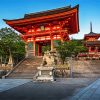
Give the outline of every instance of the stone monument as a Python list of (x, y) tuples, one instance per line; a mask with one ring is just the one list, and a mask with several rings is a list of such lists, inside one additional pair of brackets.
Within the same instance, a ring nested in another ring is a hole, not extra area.
[(56, 63), (57, 65), (56, 52), (52, 51), (48, 51), (46, 52), (45, 53), (43, 57), (43, 61), (40, 67), (36, 68), (38, 69), (38, 71), (37, 75), (36, 80), (45, 81), (54, 81), (54, 77), (53, 73), (55, 68)]

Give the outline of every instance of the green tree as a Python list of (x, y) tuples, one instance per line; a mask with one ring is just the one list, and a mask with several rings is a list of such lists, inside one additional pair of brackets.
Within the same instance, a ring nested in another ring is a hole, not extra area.
[(1, 62), (4, 61), (2, 62), (7, 61), (8, 58), (10, 54), (11, 54), (15, 61), (17, 60), (15, 59), (19, 59), (25, 55), (25, 50), (24, 46), (25, 46), (24, 42), (22, 41), (20, 37), (15, 31), (10, 28), (2, 28), (0, 31), (0, 50)]
[(71, 41), (60, 43), (62, 42), (58, 42), (57, 52), (58, 51), (59, 52), (61, 60), (62, 60), (62, 64), (64, 64), (66, 57), (71, 57), (72, 55), (77, 56), (78, 53), (82, 52), (86, 52), (87, 50), (83, 45), (83, 40), (71, 40)]
[(50, 51), (51, 48), (50, 45), (46, 45), (48, 46), (43, 46), (42, 49), (42, 53), (47, 52), (45, 51)]

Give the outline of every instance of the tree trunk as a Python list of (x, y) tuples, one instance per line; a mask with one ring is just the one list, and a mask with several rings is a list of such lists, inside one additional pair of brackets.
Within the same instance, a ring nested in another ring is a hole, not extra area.
[(1, 60), (1, 67), (2, 65), (2, 54), (0, 58)]
[(4, 64), (6, 65), (7, 61), (7, 55), (6, 55)]
[(64, 66), (64, 64), (65, 60), (62, 59), (61, 62)]

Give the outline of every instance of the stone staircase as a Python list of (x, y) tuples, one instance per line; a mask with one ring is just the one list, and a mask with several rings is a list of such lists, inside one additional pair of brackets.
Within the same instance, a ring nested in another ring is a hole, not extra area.
[(33, 58), (28, 58), (23, 61), (18, 67), (16, 67), (14, 71), (7, 76), (7, 78), (11, 78), (20, 79), (32, 79), (33, 77), (37, 72), (37, 67), (39, 67), (42, 61), (42, 57), (35, 57)]
[[(72, 61), (74, 62), (70, 65), (73, 66), (73, 78), (100, 78), (100, 60), (79, 60), (77, 61)], [(39, 67), (42, 62), (42, 57), (37, 57), (33, 58), (28, 58), (23, 61), (20, 65), (13, 70), (13, 72), (8, 75), (7, 78), (23, 79), (31, 79), (36, 75), (37, 71), (37, 67)]]
[(73, 77), (78, 78), (82, 77), (83, 78), (100, 78), (100, 60), (86, 60), (88, 61), (84, 60), (82, 61), (73, 61), (73, 65), (72, 63), (73, 69)]

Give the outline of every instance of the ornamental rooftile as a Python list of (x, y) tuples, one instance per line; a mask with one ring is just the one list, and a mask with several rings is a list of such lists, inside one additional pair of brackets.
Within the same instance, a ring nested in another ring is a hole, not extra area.
[(50, 10), (38, 12), (34, 13), (26, 14), (25, 13), (24, 18), (32, 18), (30, 17), (34, 18), (32, 17), (37, 17), (49, 15), (55, 14), (59, 13), (64, 12), (71, 9), (71, 6), (66, 6), (64, 7), (58, 8)]
[(84, 38), (89, 37), (96, 37), (100, 36), (100, 33), (94, 33), (92, 30), (92, 22), (90, 22), (90, 33), (86, 34), (85, 34)]
[(39, 17), (50, 15), (61, 13), (69, 11), (75, 8), (77, 8), (78, 10), (79, 6), (80, 5), (77, 5), (73, 7), (70, 6), (72, 5), (63, 7), (50, 10), (42, 11), (28, 14), (25, 14), (23, 18), (17, 19), (7, 20), (9, 19), (2, 19), (5, 21), (12, 21), (17, 20), (15, 21), (20, 20), (27, 19)]

